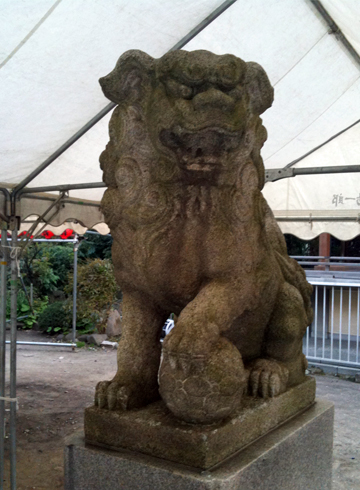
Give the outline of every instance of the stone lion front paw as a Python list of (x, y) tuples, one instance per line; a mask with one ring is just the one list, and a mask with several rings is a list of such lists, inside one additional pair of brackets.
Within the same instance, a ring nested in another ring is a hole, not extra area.
[(163, 344), (164, 349), (168, 352), (176, 353), (177, 356), (194, 357), (208, 357), (214, 346), (218, 341), (220, 334), (217, 325), (210, 323), (205, 325), (201, 323), (188, 319), (188, 321), (183, 321), (179, 320), (171, 331), (166, 337)]
[(129, 407), (129, 403), (132, 397), (132, 391), (130, 387), (116, 381), (102, 381), (97, 384), (95, 394), (95, 405), (101, 408), (112, 410), (127, 410)]
[(248, 366), (250, 372), (249, 381), (249, 391), (252, 396), (260, 396), (264, 398), (274, 397), (286, 391), (289, 376), (289, 372), (287, 368), (279, 362), (269, 359), (257, 359)]
[(156, 400), (159, 396), (157, 387), (147, 386), (143, 383), (132, 383), (119, 381), (115, 379), (111, 381), (102, 381), (97, 384), (95, 394), (95, 406), (105, 409), (112, 410), (129, 410), (134, 408), (138, 408)]

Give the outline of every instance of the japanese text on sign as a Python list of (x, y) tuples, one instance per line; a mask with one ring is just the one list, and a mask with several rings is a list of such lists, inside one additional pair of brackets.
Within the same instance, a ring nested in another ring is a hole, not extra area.
[(335, 207), (338, 207), (339, 205), (343, 205), (351, 201), (358, 206), (360, 206), (360, 192), (359, 195), (356, 197), (344, 197), (342, 193), (338, 194), (333, 194), (332, 205), (333, 203)]

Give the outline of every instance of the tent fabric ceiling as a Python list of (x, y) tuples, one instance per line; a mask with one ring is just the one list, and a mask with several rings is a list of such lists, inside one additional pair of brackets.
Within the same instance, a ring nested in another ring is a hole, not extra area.
[[(101, 92), (97, 79), (112, 70), (119, 56), (128, 49), (141, 49), (156, 57), (160, 57), (223, 2), (212, 0), (194, 1), (184, 0), (113, 0), (105, 3), (97, 0), (21, 0), (4, 0), (0, 5), (0, 46), (1, 121), (3, 130), (0, 137), (2, 168), (1, 182), (11, 186), (22, 180), (108, 103)], [(360, 66), (350, 55), (325, 22), (309, 0), (238, 0), (186, 45), (186, 50), (207, 49), (218, 54), (232, 53), (247, 61), (256, 61), (264, 67), (275, 89), (275, 104), (262, 116), (269, 135), (262, 152), (266, 168), (281, 168), (310, 151), (359, 119), (360, 107)], [(304, 176), (266, 184), (264, 193), (275, 213), (281, 219), (320, 217), (352, 218), (353, 222), (310, 221), (279, 221), (282, 230), (308, 240), (324, 230), (346, 240), (360, 233), (359, 223), (356, 218), (360, 212), (357, 196), (360, 190), (359, 173), (320, 176)], [(108, 114), (30, 183), (30, 187), (75, 183), (98, 182), (102, 180), (98, 157), (108, 141)], [(304, 167), (359, 164), (360, 149), (359, 124), (302, 160), (296, 166)], [(322, 4), (335, 21), (356, 51), (360, 54), (360, 3), (356, 0), (322, 0)], [(85, 226), (94, 226), (94, 219), (89, 222), (85, 206), (67, 205), (53, 224), (59, 225), (60, 217), (76, 218)], [(99, 202), (105, 189), (87, 189), (68, 192), (71, 198)], [(35, 214), (35, 200), (28, 199), (21, 204), (21, 216)], [(340, 194), (345, 199), (335, 207), (333, 202)], [(97, 220), (102, 221), (101, 213), (95, 207)]]

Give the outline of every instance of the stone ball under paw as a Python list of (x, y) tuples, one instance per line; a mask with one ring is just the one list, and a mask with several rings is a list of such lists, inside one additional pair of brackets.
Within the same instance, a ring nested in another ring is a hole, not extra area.
[(159, 381), (160, 393), (168, 408), (176, 417), (187, 422), (207, 424), (218, 421), (232, 414), (240, 405), (243, 394), (247, 385), (247, 377), (239, 350), (230, 342), (222, 337), (214, 347), (209, 356), (192, 356), (188, 354), (180, 354), (163, 350), (162, 360), (159, 373)]

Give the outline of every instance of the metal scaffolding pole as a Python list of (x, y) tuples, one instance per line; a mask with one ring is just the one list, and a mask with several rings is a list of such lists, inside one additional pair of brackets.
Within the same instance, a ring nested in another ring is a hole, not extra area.
[(73, 285), (73, 311), (72, 332), (72, 342), (75, 343), (76, 334), (76, 330), (77, 308), (77, 275), (78, 255), (78, 251), (80, 244), (78, 240), (74, 245), (74, 258)]
[(17, 264), (18, 240), (17, 236), (18, 232), (16, 223), (12, 232), (12, 247), (10, 255), (11, 261), (11, 330), (10, 339), (11, 343), (10, 348), (10, 478), (11, 490), (16, 490), (16, 410), (17, 406), (16, 399), (16, 358), (17, 322), (17, 285), (18, 269)]
[[(6, 344), (5, 346), (6, 338), (6, 293), (7, 271), (7, 226), (3, 223), (1, 231), (1, 235), (2, 255), (0, 265), (0, 397), (5, 398), (5, 368)], [(0, 400), (0, 490), (3, 490), (4, 472), (4, 441), (5, 433), (4, 429), (5, 413), (5, 400)]]

